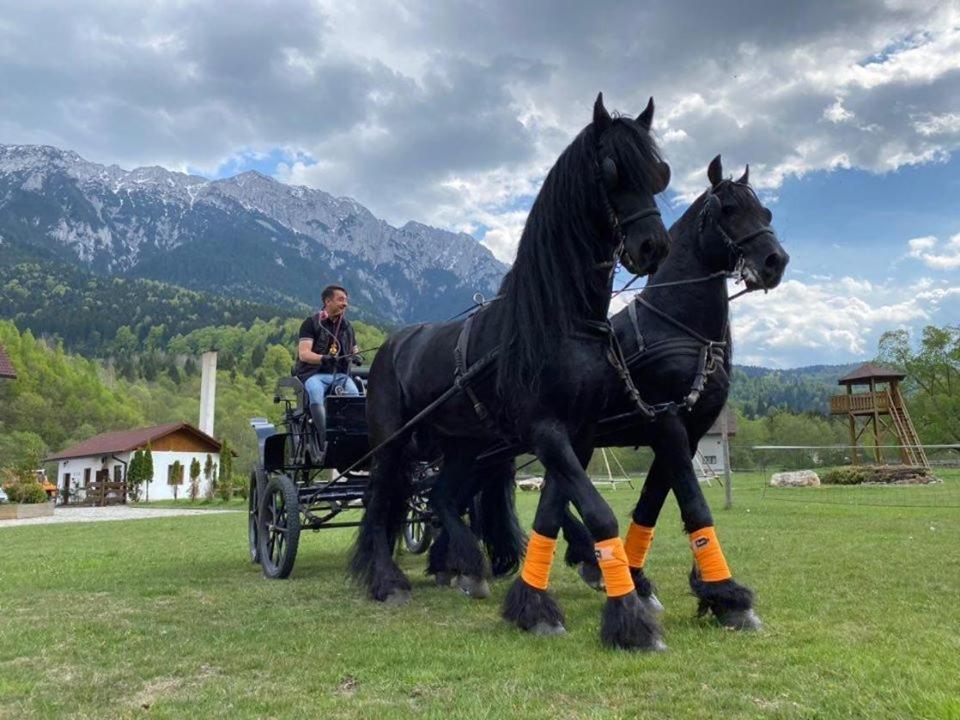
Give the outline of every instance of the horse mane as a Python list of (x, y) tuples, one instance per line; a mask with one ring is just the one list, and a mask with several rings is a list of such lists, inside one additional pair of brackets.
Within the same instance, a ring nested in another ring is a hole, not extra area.
[[(598, 297), (609, 297), (608, 274), (595, 269), (596, 262), (608, 258), (614, 241), (606, 209), (602, 206), (598, 159), (598, 140), (592, 124), (583, 130), (560, 156), (547, 175), (527, 218), (515, 261), (500, 287), (502, 318), (500, 333), (501, 360), (498, 364), (497, 388), (502, 398), (510, 398), (521, 388), (526, 392), (537, 389), (546, 358), (556, 350), (557, 341), (574, 328), (578, 319), (606, 316), (606, 308), (595, 307)], [(609, 153), (616, 163), (621, 180), (630, 187), (656, 187), (660, 154), (650, 135), (631, 118), (615, 118), (608, 132), (613, 140)]]

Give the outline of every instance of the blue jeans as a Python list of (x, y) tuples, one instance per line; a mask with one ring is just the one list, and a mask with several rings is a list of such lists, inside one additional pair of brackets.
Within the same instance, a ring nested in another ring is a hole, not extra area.
[(359, 395), (359, 390), (351, 377), (343, 373), (319, 373), (311, 376), (305, 381), (304, 386), (308, 394), (309, 403), (322, 404), (328, 389), (334, 386), (339, 386), (343, 388), (343, 395)]

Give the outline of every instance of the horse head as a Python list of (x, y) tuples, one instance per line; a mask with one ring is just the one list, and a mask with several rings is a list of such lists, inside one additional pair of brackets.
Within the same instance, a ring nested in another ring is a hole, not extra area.
[(598, 165), (601, 193), (617, 241), (623, 244), (622, 262), (628, 271), (640, 275), (650, 274), (655, 271), (669, 251), (669, 237), (656, 204), (655, 196), (666, 189), (670, 179), (670, 166), (662, 160), (650, 133), (654, 112), (653, 97), (649, 101), (647, 107), (636, 119), (628, 117), (612, 117), (604, 107), (602, 93), (597, 98), (594, 106), (593, 127), (597, 143)]
[(708, 167), (709, 189), (702, 194), (695, 205), (699, 204), (701, 226), (699, 251), (715, 269), (738, 273), (749, 290), (774, 288), (779, 284), (789, 260), (789, 255), (784, 249), (771, 225), (772, 213), (761, 202), (749, 183), (749, 165), (739, 180), (724, 179), (721, 158), (718, 154)]

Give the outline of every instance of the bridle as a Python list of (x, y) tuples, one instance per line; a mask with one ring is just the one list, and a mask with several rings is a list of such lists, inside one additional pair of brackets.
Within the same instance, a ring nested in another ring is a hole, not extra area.
[[(745, 279), (747, 271), (744, 253), (745, 246), (760, 237), (767, 234), (775, 234), (774, 229), (769, 224), (765, 224), (738, 238), (733, 238), (726, 230), (720, 221), (722, 208), (718, 193), (722, 187), (733, 185), (738, 185), (745, 188), (755, 194), (753, 190), (748, 184), (737, 181), (726, 180), (710, 188), (699, 217), (700, 224), (699, 231), (703, 233), (708, 222), (712, 225), (713, 230), (720, 236), (733, 260), (733, 268), (731, 272), (734, 276)], [(745, 290), (732, 297), (738, 297), (750, 290)]]
[(642, 209), (630, 214), (625, 217), (621, 217), (612, 204), (607, 188), (607, 184), (611, 178), (617, 178), (617, 172), (614, 160), (610, 157), (606, 157), (602, 162), (595, 163), (597, 185), (600, 189), (601, 202), (607, 217), (607, 221), (614, 239), (617, 243), (613, 259), (595, 264), (596, 270), (610, 270), (610, 282), (611, 288), (616, 268), (619, 263), (625, 250), (627, 238), (625, 232), (625, 227), (631, 223), (652, 217), (661, 217), (660, 209), (655, 204), (651, 207)]

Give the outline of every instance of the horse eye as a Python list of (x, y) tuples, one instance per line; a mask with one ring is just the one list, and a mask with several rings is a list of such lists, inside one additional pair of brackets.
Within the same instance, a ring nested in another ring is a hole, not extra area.
[(772, 213), (769, 209), (765, 208), (763, 208), (763, 214), (765, 218), (767, 224), (770, 224), (772, 221)]

